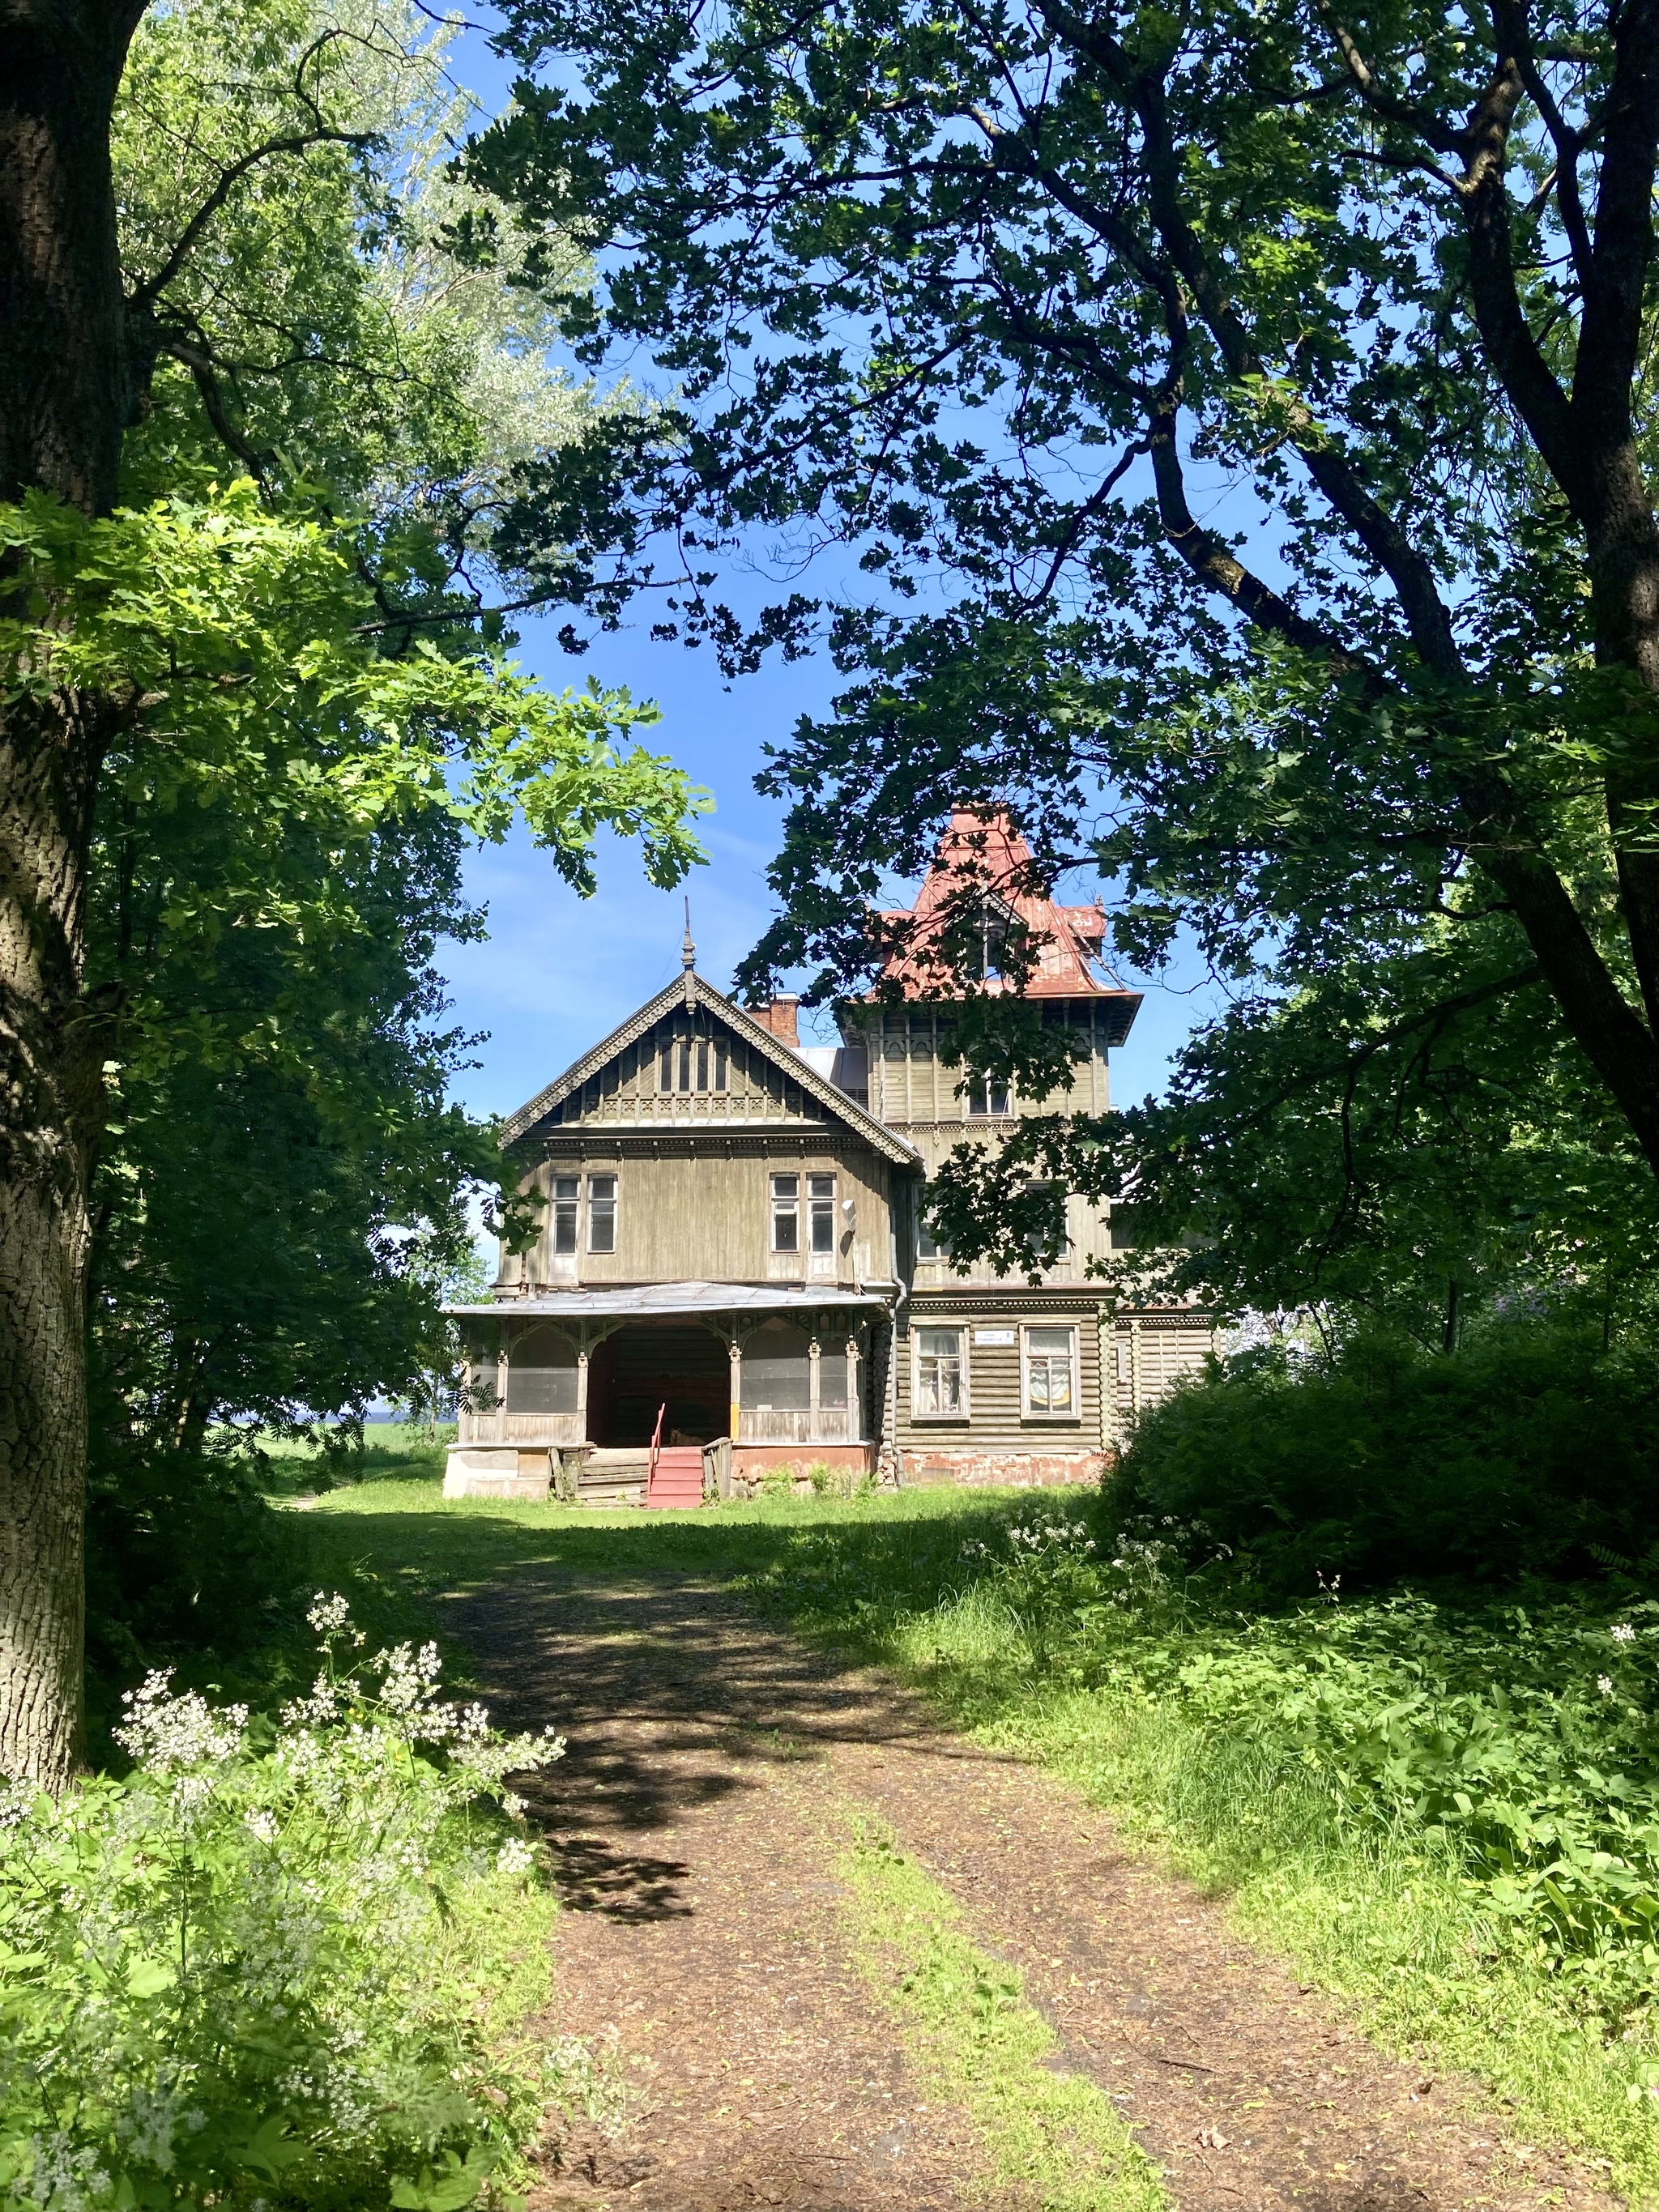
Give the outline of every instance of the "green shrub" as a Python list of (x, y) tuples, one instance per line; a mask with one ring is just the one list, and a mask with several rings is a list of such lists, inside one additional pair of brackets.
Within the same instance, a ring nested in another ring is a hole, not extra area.
[(1577, 1577), (1613, 1560), (1644, 1558), (1659, 1537), (1659, 1361), (1646, 1346), (1602, 1352), (1598, 1340), (1544, 1327), (1509, 1325), (1450, 1357), (1433, 1357), (1401, 1342), (1361, 1336), (1328, 1360), (1291, 1361), (1280, 1350), (1248, 1354), (1212, 1370), (1142, 1417), (1113, 1488), (1121, 1510), (1201, 1520), (1270, 1592), (1310, 1595), (1322, 1580), (1379, 1585), (1406, 1577), (1449, 1575), (1503, 1580), (1534, 1574)]
[(514, 1972), (498, 1956), (483, 1975), (477, 1958), (492, 1917), (520, 1925), (547, 1909), (526, 1887), (536, 1854), (501, 1818), (520, 1810), (503, 1778), (559, 1755), (556, 1740), (499, 1737), (481, 1709), (442, 1699), (434, 1647), (397, 1646), (363, 1667), (340, 1663), (361, 1643), (341, 1599), (319, 1597), (312, 1615), (325, 1657), (313, 1689), (272, 1724), (173, 1692), (163, 1673), (128, 1695), (118, 1739), (134, 1763), (126, 1778), (91, 1779), (58, 1804), (17, 1787), (0, 1793), (0, 2209), (78, 2212), (200, 2206), (343, 2212), (397, 2205), (442, 2212), (499, 2192), (538, 2125), (549, 2087), (528, 2058), (502, 2051), (490, 1986)]

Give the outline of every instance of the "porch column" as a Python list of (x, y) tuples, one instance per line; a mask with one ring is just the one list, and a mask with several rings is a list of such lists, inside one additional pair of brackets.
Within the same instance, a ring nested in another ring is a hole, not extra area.
[(850, 1443), (862, 1442), (863, 1407), (861, 1397), (860, 1344), (856, 1334), (849, 1334), (844, 1347), (847, 1375), (847, 1440)]
[(582, 1441), (587, 1441), (587, 1419), (589, 1368), (589, 1353), (585, 1346), (579, 1349), (576, 1367), (576, 1413)]
[(729, 1436), (734, 1445), (739, 1439), (742, 1387), (742, 1340), (734, 1329), (729, 1342)]
[(822, 1354), (820, 1342), (816, 1328), (809, 1341), (809, 1400), (808, 1418), (809, 1442), (821, 1442), (821, 1382)]
[(1131, 1316), (1129, 1323), (1130, 1346), (1130, 1395), (1132, 1413), (1138, 1413), (1140, 1408), (1141, 1395), (1141, 1357), (1140, 1322), (1139, 1316)]

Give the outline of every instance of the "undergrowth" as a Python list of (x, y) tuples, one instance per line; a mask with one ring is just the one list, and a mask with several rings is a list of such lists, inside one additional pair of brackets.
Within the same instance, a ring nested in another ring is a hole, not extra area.
[(434, 1589), (484, 1585), (536, 1561), (593, 1575), (700, 1571), (735, 1583), (761, 1609), (856, 1657), (886, 1663), (929, 1693), (952, 1723), (1039, 1759), (1075, 1783), (1158, 1856), (1229, 1897), (1240, 1926), (1297, 1960), (1310, 1978), (1349, 1996), (1375, 2035), (1485, 2076), (1524, 2124), (1577, 2144), (1634, 2200), (1659, 2202), (1659, 2067), (1652, 1901), (1659, 1877), (1659, 1805), (1650, 1718), (1659, 1703), (1659, 1630), (1652, 1613), (1612, 1585), (1540, 1585), (1522, 1600), (1462, 1586), (1268, 1607), (1203, 1564), (1216, 1547), (1186, 1527), (1124, 1523), (1096, 1492), (1016, 1496), (927, 1491), (845, 1500), (781, 1498), (680, 1515), (648, 1516), (440, 1498), (410, 1485), (378, 1484), (325, 1498), (315, 1530), (386, 1577), (413, 1577)]
[(963, 1543), (934, 1523), (898, 1530), (802, 1529), (785, 1554), (749, 1581), (756, 1597), (800, 1628), (884, 1662), (929, 1691), (956, 1723), (1059, 1770), (1176, 1866), (1231, 1897), (1241, 1923), (1360, 2003), (1374, 2032), (1480, 2072), (1530, 2119), (1602, 2157), (1620, 2188), (1658, 2197), (1659, 1771), (1652, 1723), (1659, 1673), (1659, 1609), (1555, 1591), (1532, 1605), (1406, 1595), (1255, 1613), (1227, 1603), (1226, 1583), (1186, 1571), (1201, 1542), (1188, 1528), (1113, 1528), (1097, 1498), (1073, 1496), (999, 1507), (994, 1524)]
[(556, 1741), (496, 1735), (482, 1709), (443, 1697), (436, 1647), (401, 1644), (366, 1662), (344, 1599), (319, 1595), (310, 1609), (324, 1663), (309, 1692), (272, 1720), (175, 1691), (161, 1674), (128, 1695), (116, 1738), (129, 1771), (88, 1778), (57, 1802), (21, 1786), (0, 1788), (0, 2207), (6, 2212), (184, 2212), (212, 2205), (224, 2212), (366, 2212), (374, 2206), (428, 2212), (509, 2202), (550, 2100), (583, 2086), (526, 2028), (545, 1996), (552, 1905), (504, 1778), (558, 1757)]

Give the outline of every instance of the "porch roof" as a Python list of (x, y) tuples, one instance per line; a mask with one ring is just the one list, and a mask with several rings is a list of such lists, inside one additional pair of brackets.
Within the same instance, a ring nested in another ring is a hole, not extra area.
[(820, 1311), (833, 1309), (882, 1310), (890, 1304), (897, 1285), (870, 1285), (860, 1290), (796, 1283), (760, 1285), (690, 1281), (636, 1285), (599, 1286), (568, 1291), (546, 1289), (529, 1297), (514, 1296), (484, 1303), (447, 1304), (442, 1310), (457, 1316), (602, 1318), (606, 1317), (659, 1317), (702, 1313)]

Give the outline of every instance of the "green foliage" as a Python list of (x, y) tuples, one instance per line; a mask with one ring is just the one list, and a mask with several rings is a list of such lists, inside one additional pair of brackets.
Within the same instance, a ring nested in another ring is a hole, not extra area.
[(199, 2205), (330, 2208), (421, 2204), (450, 2212), (510, 2185), (556, 2083), (514, 2038), (519, 2018), (544, 1991), (544, 1972), (513, 1966), (512, 1947), (546, 1935), (547, 1905), (526, 1887), (536, 1855), (490, 1808), (516, 1809), (502, 1778), (558, 1756), (556, 1741), (494, 1735), (483, 1712), (441, 1698), (435, 1649), (398, 1645), (364, 1666), (343, 1599), (319, 1597), (311, 1612), (325, 1658), (314, 1687), (272, 1724), (170, 1691), (165, 1674), (129, 1695), (118, 1739), (133, 1763), (125, 1778), (86, 1781), (58, 1803), (13, 1789), (0, 1821), (0, 2203), (79, 2212)]
[[(951, 805), (1004, 802), (1031, 842), (1040, 886), (1086, 867), (1110, 885), (1115, 950), (1146, 969), (1192, 947), (1227, 984), (1233, 1009), (1187, 1058), (1168, 1107), (1117, 1128), (1049, 1133), (1050, 1159), (963, 1158), (954, 1247), (1019, 1271), (1033, 1168), (1078, 1189), (1132, 1190), (1153, 1230), (1193, 1234), (1192, 1272), (1229, 1297), (1346, 1298), (1422, 1331), (1445, 1283), (1502, 1279), (1504, 1237), (1529, 1207), (1553, 1250), (1593, 1230), (1616, 1269), (1642, 1246), (1658, 1147), (1644, 898), (1659, 788), (1659, 726), (1626, 589), (1588, 550), (1604, 533), (1588, 457), (1612, 419), (1632, 485), (1654, 450), (1651, 297), (1614, 276), (1619, 206), (1632, 209), (1633, 266), (1649, 266), (1653, 143), (1603, 143), (1602, 104), (1638, 100), (1634, 47), (1571, 0), (1528, 7), (1519, 60), (1504, 18), (1400, 5), (1348, 26), (1284, 0), (1219, 0), (1155, 16), (1129, 0), (1080, 13), (1050, 0), (849, 0), (800, 15), (759, 0), (686, 17), (619, 0), (513, 0), (509, 45), (535, 80), (471, 154), (475, 176), (551, 227), (589, 215), (612, 251), (565, 299), (565, 321), (591, 364), (650, 354), (672, 386), (672, 435), (641, 446), (623, 511), (542, 486), (532, 525), (617, 552), (619, 598), (680, 556), (688, 520), (697, 549), (663, 629), (711, 639), (732, 668), (821, 629), (846, 685), (770, 756), (762, 782), (790, 811), (773, 880), (783, 910), (744, 969), (752, 987), (806, 963), (819, 998), (864, 991), (886, 947), (869, 920), (893, 878), (919, 874)], [(805, 562), (829, 544), (859, 562), (859, 587), (788, 598), (746, 624), (714, 599), (718, 550), (760, 522)], [(1028, 1103), (1055, 1089), (1054, 1043), (1003, 994), (969, 997), (977, 1064), (1017, 1075)], [(1637, 1234), (1623, 1236), (1620, 1194), (1638, 1189)]]
[[(550, 363), (550, 311), (494, 210), (452, 167), (473, 105), (449, 75), (453, 27), (353, 0), (207, 0), (143, 18), (121, 88), (113, 149), (128, 288), (141, 320), (143, 404), (124, 445), (121, 508), (94, 523), (38, 498), (0, 518), (14, 593), (0, 639), (13, 703), (75, 692), (108, 708), (89, 865), (86, 1018), (97, 1025), (110, 1109), (97, 1169), (92, 1295), (94, 1661), (106, 1677), (143, 1659), (242, 1650), (231, 1562), (259, 1580), (273, 1538), (240, 1459), (206, 1441), (224, 1418), (284, 1430), (385, 1393), (428, 1403), (452, 1371), (457, 1346), (437, 1309), (473, 1261), (465, 1196), (500, 1178), (494, 1132), (450, 1104), (447, 1089), (473, 1042), (447, 1023), (437, 948), (483, 931), (460, 887), (465, 848), (523, 820), (564, 883), (588, 893), (601, 831), (638, 839), (652, 880), (672, 883), (699, 856), (691, 823), (703, 803), (668, 762), (635, 740), (655, 711), (599, 689), (552, 696), (515, 668), (488, 591), (533, 599), (536, 580), (495, 556), (496, 523), (514, 470), (579, 438), (608, 403)], [(544, 272), (576, 282), (580, 253), (538, 237)]]
[(1318, 1576), (1374, 1585), (1407, 1577), (1451, 1575), (1509, 1583), (1525, 1574), (1590, 1576), (1611, 1558), (1644, 1559), (1659, 1526), (1659, 1361), (1642, 1341), (1603, 1351), (1598, 1334), (1513, 1321), (1481, 1332), (1452, 1358), (1431, 1356), (1404, 1340), (1357, 1334), (1328, 1358), (1276, 1345), (1239, 1355), (1148, 1411), (1137, 1425), (1115, 1492), (1132, 1509), (1202, 1521), (1267, 1589), (1288, 1595), (1310, 1593)]

